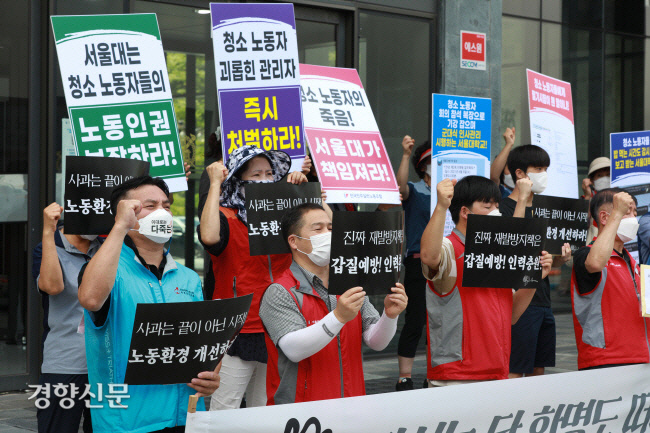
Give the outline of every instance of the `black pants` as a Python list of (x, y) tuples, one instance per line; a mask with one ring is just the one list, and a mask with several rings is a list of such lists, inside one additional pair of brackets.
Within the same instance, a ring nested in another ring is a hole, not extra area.
[(407, 358), (414, 358), (422, 334), (423, 328), (426, 322), (426, 280), (422, 274), (421, 263), (420, 259), (409, 256), (404, 260), (405, 270), (405, 289), (408, 300), (405, 317), (405, 322), (401, 331), (398, 346), (398, 355)]
[[(43, 373), (40, 378), (39, 383), (41, 385), (50, 384), (50, 396), (48, 400), (48, 407), (41, 409), (37, 409), (38, 433), (77, 433), (79, 428), (82, 413), (84, 418), (83, 429), (84, 433), (92, 433), (92, 427), (90, 414), (90, 410), (87, 408), (84, 400), (79, 400), (79, 398), (85, 391), (88, 380), (88, 375), (80, 374), (61, 374)], [(70, 384), (74, 384), (79, 393), (74, 400), (74, 405), (68, 409), (64, 409), (60, 403), (62, 399), (71, 397), (71, 388)], [(62, 397), (57, 397), (54, 392), (54, 386), (60, 383), (65, 384), (67, 391)]]

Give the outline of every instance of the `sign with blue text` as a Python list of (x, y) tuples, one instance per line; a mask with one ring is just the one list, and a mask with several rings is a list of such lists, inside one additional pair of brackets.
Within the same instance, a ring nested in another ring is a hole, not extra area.
[[(433, 104), (431, 172), (431, 182), (432, 188), (446, 178), (459, 180), (468, 175), (477, 175), (489, 178), (490, 166), (491, 126), (492, 110), (491, 99), (439, 94), (433, 94)], [(454, 226), (448, 211), (445, 227), (445, 235), (449, 234)], [(436, 195), (432, 194), (431, 206), (430, 210), (432, 215), (437, 203)]]
[(626, 187), (650, 184), (650, 131), (639, 131), (633, 132), (610, 133), (611, 187)]

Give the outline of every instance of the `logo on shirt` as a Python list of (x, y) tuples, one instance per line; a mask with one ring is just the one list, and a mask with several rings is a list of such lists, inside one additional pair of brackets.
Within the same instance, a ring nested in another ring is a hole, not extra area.
[(531, 277), (527, 275), (523, 277), (523, 281), (525, 285), (527, 285), (532, 282), (538, 282), (538, 280), (536, 280)]
[(194, 293), (186, 289), (181, 289), (178, 286), (174, 291), (174, 292), (179, 295), (183, 295), (191, 297), (195, 296), (194, 295)]

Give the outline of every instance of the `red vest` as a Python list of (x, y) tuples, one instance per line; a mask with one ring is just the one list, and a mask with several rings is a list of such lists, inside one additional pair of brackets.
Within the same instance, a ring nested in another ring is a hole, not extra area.
[(227, 217), (229, 225), (229, 238), (227, 248), (218, 256), (211, 255), (213, 269), (215, 280), (215, 288), (212, 299), (224, 299), (234, 297), (233, 284), (235, 283), (237, 297), (253, 293), (253, 299), (242, 333), (258, 333), (265, 332), (259, 315), (259, 308), (261, 297), (264, 291), (273, 281), (273, 276), (279, 275), (290, 266), (292, 259), (291, 254), (285, 254), (254, 256), (250, 256), (248, 233), (247, 227), (237, 216), (236, 210), (224, 207), (220, 207), (221, 212)]
[[(268, 354), (267, 369), (267, 387), (268, 405), (284, 403), (303, 402), (365, 395), (365, 386), (362, 362), (362, 319), (360, 313), (356, 318), (345, 324), (336, 338), (314, 355), (299, 362), (295, 377), (282, 377), (278, 367), (278, 359), (281, 355), (269, 336), (265, 333)], [(300, 288), (300, 284), (288, 268), (275, 282), (284, 287), (294, 299), (308, 326), (315, 324), (329, 313), (328, 307), (313, 288)], [(276, 401), (275, 396), (279, 388), (288, 383), (295, 388), (290, 390), (294, 397), (293, 401)], [(294, 287), (302, 293), (302, 305), (292, 291)], [(292, 362), (285, 357), (284, 362)]]
[(649, 319), (641, 317), (640, 290), (640, 279), (635, 260), (630, 258), (635, 277), (631, 276), (629, 267), (624, 259), (613, 252), (601, 274), (601, 280), (591, 292), (581, 295), (578, 290), (574, 271), (572, 274), (572, 288), (571, 292), (575, 335), (578, 352), (578, 368), (582, 369), (595, 366), (614, 364), (646, 363), (650, 361), (650, 343), (648, 336)]
[[(511, 290), (499, 288), (474, 288), (462, 286), (464, 256), (465, 244), (454, 231), (448, 238), (451, 242), (455, 252), (457, 273), (456, 286), (449, 293), (442, 295), (435, 291), (431, 281), (426, 281), (430, 291), (427, 302), (427, 340), (428, 344), (427, 357), (427, 379), (432, 380), (485, 380), (504, 379), (508, 378), (511, 341), (511, 328), (513, 297)], [(436, 354), (436, 349), (431, 347), (431, 333), (437, 333), (436, 341), (450, 341), (445, 334), (449, 332), (449, 327), (454, 326), (449, 322), (437, 328), (431, 323), (433, 314), (438, 314), (435, 307), (456, 309), (460, 304), (463, 313), (448, 310), (443, 317), (460, 322), (454, 325), (462, 327), (462, 338), (457, 349), (449, 348), (443, 352), (460, 354), (460, 360), (432, 366), (432, 352)], [(445, 305), (445, 297), (460, 296), (460, 302), (451, 302)]]

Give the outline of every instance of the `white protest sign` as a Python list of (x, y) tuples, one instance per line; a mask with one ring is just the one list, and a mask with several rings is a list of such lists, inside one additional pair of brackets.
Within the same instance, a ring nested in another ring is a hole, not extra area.
[(650, 364), (637, 365), (470, 384), (313, 402), (221, 411), (188, 413), (186, 433), (244, 432), (287, 433), (309, 432), (314, 433), (425, 433), (515, 433), (534, 432), (577, 433), (596, 432), (601, 433), (620, 432), (639, 433), (647, 431), (650, 406)]
[(531, 143), (543, 148), (549, 154), (550, 162), (548, 169), (548, 186), (542, 194), (552, 196), (578, 199), (578, 181), (575, 134), (571, 88), (571, 84), (527, 69), (531, 139)]
[(641, 273), (641, 289), (642, 317), (650, 317), (650, 266), (646, 265), (640, 265)]
[(100, 156), (135, 159), (150, 162), (150, 175), (164, 179), (171, 192), (187, 190), (187, 185), (176, 117), (173, 106), (172, 95), (159, 28), (155, 14), (124, 14), (114, 15), (52, 16), (51, 19), (76, 156)]

